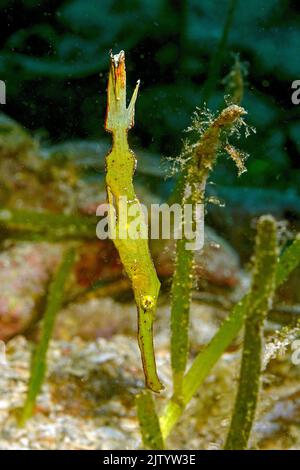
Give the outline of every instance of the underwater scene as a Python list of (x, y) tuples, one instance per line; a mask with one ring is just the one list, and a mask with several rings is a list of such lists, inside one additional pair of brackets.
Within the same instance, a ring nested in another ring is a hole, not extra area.
[(201, 450), (300, 450), (300, 2), (293, 0), (103, 0), (0, 0), (0, 435), (0, 450), (194, 451)]

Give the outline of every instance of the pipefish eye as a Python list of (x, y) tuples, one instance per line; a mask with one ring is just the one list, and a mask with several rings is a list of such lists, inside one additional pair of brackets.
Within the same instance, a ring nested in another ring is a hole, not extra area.
[(141, 304), (143, 309), (145, 310), (149, 310), (153, 308), (155, 304), (155, 302), (154, 297), (150, 295), (145, 295), (147, 296), (143, 296), (142, 299)]

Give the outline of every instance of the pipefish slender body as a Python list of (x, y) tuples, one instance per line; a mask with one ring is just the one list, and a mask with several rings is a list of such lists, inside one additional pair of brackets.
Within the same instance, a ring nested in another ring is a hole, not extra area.
[(153, 342), (153, 325), (160, 285), (151, 257), (148, 242), (146, 219), (134, 189), (133, 180), (136, 164), (136, 159), (133, 151), (129, 148), (127, 136), (128, 130), (134, 125), (134, 108), (138, 92), (139, 82), (137, 84), (128, 107), (126, 107), (126, 84), (125, 55), (123, 51), (116, 55), (111, 55), (111, 62), (108, 86), (108, 101), (105, 127), (113, 136), (113, 146), (106, 158), (106, 183), (108, 202), (115, 209), (110, 214), (110, 234), (114, 233), (113, 241), (117, 249), (126, 272), (131, 281), (138, 313), (138, 340), (142, 359), (146, 386), (157, 393), (163, 388), (157, 374)]

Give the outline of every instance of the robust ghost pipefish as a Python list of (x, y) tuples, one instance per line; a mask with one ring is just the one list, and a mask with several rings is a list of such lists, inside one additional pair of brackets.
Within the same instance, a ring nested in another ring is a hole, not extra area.
[(136, 164), (136, 159), (133, 151), (129, 148), (127, 136), (128, 130), (134, 126), (134, 110), (138, 92), (139, 82), (137, 84), (128, 107), (126, 105), (126, 84), (125, 55), (122, 50), (118, 55), (111, 55), (111, 60), (108, 85), (108, 95), (107, 112), (105, 126), (106, 130), (112, 133), (113, 139), (113, 146), (106, 158), (106, 185), (108, 201), (111, 208), (109, 216), (109, 226), (111, 237), (117, 249), (126, 272), (131, 281), (138, 313), (138, 341), (141, 353), (146, 385), (151, 391), (159, 392), (163, 387), (157, 374), (153, 342), (153, 325), (160, 285), (152, 260), (149, 249), (146, 220), (141, 206), (134, 190), (133, 180)]

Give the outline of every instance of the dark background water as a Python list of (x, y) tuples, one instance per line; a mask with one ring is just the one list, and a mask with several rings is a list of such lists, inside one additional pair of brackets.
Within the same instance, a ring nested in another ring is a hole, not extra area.
[[(135, 130), (131, 132), (132, 143), (161, 156), (176, 156), (180, 148), (183, 130), (189, 123), (193, 109), (203, 104), (203, 89), (208, 76), (209, 65), (216, 52), (230, 4), (230, 0), (52, 0), (36, 1), (1, 0), (0, 31), (1, 42), (0, 59), (0, 79), (5, 80), (7, 87), (7, 103), (1, 110), (52, 142), (73, 138), (102, 139), (106, 136), (103, 128), (106, 100), (106, 84), (110, 49), (116, 52), (124, 48), (127, 58), (128, 86), (131, 92), (137, 78), (141, 79), (141, 91), (138, 99)], [(238, 53), (248, 70), (243, 104), (249, 112), (248, 122), (256, 128), (257, 133), (239, 145), (252, 155), (248, 162), (248, 173), (237, 180), (231, 163), (225, 159), (219, 164), (215, 177), (216, 182), (226, 185), (253, 186), (259, 188), (292, 189), (297, 192), (300, 184), (300, 105), (296, 106), (291, 103), (291, 83), (300, 77), (300, 2), (295, 0), (238, 0), (215, 87), (211, 91), (209, 106), (213, 109), (223, 106), (224, 86), (221, 81), (229, 72), (234, 62), (233, 53)]]

